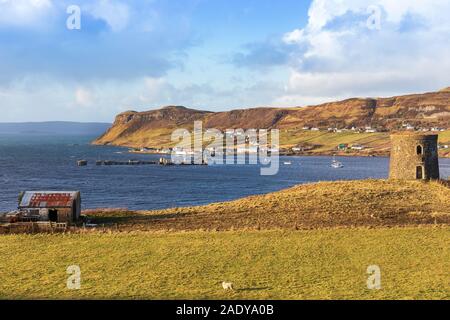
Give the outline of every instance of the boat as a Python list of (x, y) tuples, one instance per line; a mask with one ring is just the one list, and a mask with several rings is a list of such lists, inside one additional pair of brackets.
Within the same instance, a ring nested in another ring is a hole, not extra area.
[(334, 168), (339, 169), (337, 168), (342, 168), (344, 167), (343, 163), (337, 160), (336, 159), (334, 156), (331, 164), (331, 167)]
[(285, 160), (284, 165), (292, 165), (292, 162), (290, 161), (286, 161)]
[(337, 168), (335, 169), (339, 168), (343, 168), (344, 166), (341, 162), (337, 161), (333, 161), (331, 165), (332, 168)]

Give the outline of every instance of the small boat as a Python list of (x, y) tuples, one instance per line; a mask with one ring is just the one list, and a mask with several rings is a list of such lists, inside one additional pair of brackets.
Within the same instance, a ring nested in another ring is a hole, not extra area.
[(284, 165), (292, 165), (292, 162), (290, 161), (286, 161), (285, 160)]
[(331, 164), (331, 167), (334, 168), (339, 169), (337, 168), (342, 168), (344, 167), (343, 163), (335, 159), (335, 158), (334, 156)]

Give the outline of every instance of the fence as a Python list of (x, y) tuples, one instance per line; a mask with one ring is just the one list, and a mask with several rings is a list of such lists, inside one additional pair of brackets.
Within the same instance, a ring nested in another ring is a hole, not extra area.
[(26, 233), (30, 234), (37, 233), (47, 233), (66, 232), (68, 229), (68, 223), (44, 222), (17, 222), (19, 223), (14, 223), (0, 224), (0, 234), (11, 234)]

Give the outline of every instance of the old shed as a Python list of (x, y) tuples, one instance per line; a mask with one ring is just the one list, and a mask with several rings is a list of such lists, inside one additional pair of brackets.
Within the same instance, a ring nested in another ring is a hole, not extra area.
[(19, 210), (28, 212), (28, 215), (36, 217), (40, 221), (62, 222), (71, 223), (78, 221), (80, 217), (81, 209), (81, 195), (79, 191), (27, 191), (21, 193), (19, 197)]

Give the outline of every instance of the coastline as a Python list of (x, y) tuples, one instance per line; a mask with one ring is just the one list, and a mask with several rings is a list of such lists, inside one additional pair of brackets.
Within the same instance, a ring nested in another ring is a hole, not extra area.
[[(340, 133), (319, 131), (289, 131), (283, 130), (280, 135), (280, 142), (279, 147), (281, 156), (331, 156), (335, 155), (339, 156), (358, 157), (388, 157), (390, 154), (390, 143), (389, 132), (363, 133), (344, 132)], [(157, 150), (167, 149), (174, 146), (170, 139), (170, 135), (156, 138), (151, 135), (144, 139), (144, 136), (130, 136), (115, 138), (107, 141), (98, 138), (90, 143), (94, 145), (105, 145), (122, 147), (132, 149), (132, 153), (141, 154), (158, 154)], [(442, 132), (432, 132), (439, 135), (439, 144), (448, 148), (438, 150), (440, 158), (450, 158), (450, 129)], [(143, 151), (139, 151), (146, 148), (153, 150)], [(239, 148), (235, 144), (234, 149)]]
[[(300, 153), (296, 153), (280, 152), (279, 156), (288, 157), (311, 157), (315, 156), (326, 157), (334, 156), (345, 157), (373, 157), (386, 158), (390, 156), (390, 152), (376, 152), (372, 153), (360, 152), (362, 153), (356, 152), (338, 152), (340, 151), (333, 152), (318, 152)], [(162, 156), (167, 155), (171, 155), (167, 153), (151, 152), (141, 151), (127, 151), (131, 154), (152, 155), (160, 155)], [(450, 158), (450, 151), (439, 154), (439, 158)], [(118, 146), (120, 147), (131, 148), (126, 146)]]

